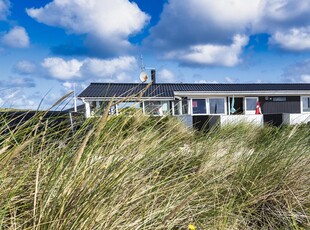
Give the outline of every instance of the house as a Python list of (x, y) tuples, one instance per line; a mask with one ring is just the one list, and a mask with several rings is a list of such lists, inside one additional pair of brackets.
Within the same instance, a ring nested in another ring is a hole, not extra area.
[[(206, 124), (210, 126), (217, 122), (222, 125), (239, 122), (249, 122), (261, 125), (266, 122), (270, 122), (277, 125), (282, 124), (294, 124), (306, 122), (310, 122), (310, 84), (299, 83), (289, 84), (276, 83), (242, 84), (214, 84), (174, 83), (91, 83), (78, 97), (85, 104), (85, 114), (87, 118), (101, 113), (110, 100), (116, 101), (136, 102), (139, 108), (146, 114), (157, 116), (163, 116), (169, 114), (177, 117), (181, 119), (189, 126), (195, 126), (199, 128)], [(120, 112), (120, 103), (116, 103), (110, 109), (110, 113), (117, 114)]]

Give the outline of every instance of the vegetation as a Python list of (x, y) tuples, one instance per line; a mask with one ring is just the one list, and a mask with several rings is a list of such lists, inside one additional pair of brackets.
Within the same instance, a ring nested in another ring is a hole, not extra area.
[(24, 123), (10, 128), (7, 121), (2, 122), (0, 149), (0, 229), (195, 229), (310, 229), (310, 149), (309, 126), (276, 127), (254, 127), (247, 125), (231, 126), (205, 133), (196, 133), (188, 129), (171, 117), (149, 119), (138, 111), (131, 116), (109, 116), (105, 114), (99, 119), (89, 119), (76, 131), (57, 125), (51, 126), (48, 120), (41, 120), (39, 115)]

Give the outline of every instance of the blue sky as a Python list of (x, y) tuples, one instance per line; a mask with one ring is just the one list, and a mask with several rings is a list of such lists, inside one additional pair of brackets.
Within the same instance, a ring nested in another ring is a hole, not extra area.
[(157, 68), (157, 82), (226, 83), (271, 82), (310, 82), (310, 0), (216, 0), (52, 0), (0, 0), (0, 107), (36, 109), (43, 98), (42, 108), (47, 108), (63, 95), (72, 90), (74, 83), (78, 92), (88, 86), (90, 82), (138, 82), (141, 65), (140, 57), (142, 54), (145, 67)]

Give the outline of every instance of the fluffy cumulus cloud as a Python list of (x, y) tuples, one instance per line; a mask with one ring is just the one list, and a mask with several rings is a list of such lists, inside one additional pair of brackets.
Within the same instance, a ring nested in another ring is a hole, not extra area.
[(282, 76), (285, 82), (299, 82), (310, 83), (310, 59), (306, 59), (305, 61), (299, 62), (287, 67), (284, 71), (284, 72)]
[(12, 108), (27, 109), (34, 109), (36, 108), (38, 104), (30, 97), (27, 97), (25, 92), (21, 89), (16, 90), (15, 88), (14, 90), (10, 90), (4, 91), (0, 93), (0, 107)]
[(285, 31), (277, 31), (275, 32), (270, 40), (270, 42), (279, 46), (283, 49), (287, 50), (296, 51), (301, 51), (310, 50), (310, 26), (306, 28), (294, 28), (284, 32)]
[(247, 44), (248, 40), (247, 36), (236, 35), (233, 40), (232, 44), (227, 46), (223, 45), (215, 45), (207, 44), (191, 46), (189, 49), (178, 51), (169, 52), (166, 56), (166, 58), (179, 60), (182, 64), (187, 65), (202, 65), (207, 66), (205, 65), (216, 66), (224, 66), (229, 67), (234, 66), (241, 62), (239, 55), (241, 54), (243, 47)]
[(128, 56), (123, 56), (125, 57), (121, 57), (113, 59), (97, 59), (91, 58), (85, 59), (83, 65), (82, 69), (81, 69), (84, 74), (85, 75), (90, 74), (94, 76), (100, 77), (111, 77), (116, 74), (118, 74), (125, 71), (130, 71), (136, 68), (137, 64), (136, 60), (134, 57)]
[[(310, 36), (310, 0), (253, 0), (249, 1), (239, 0), (170, 0), (165, 6), (161, 15), (160, 20), (157, 25), (151, 28), (149, 37), (144, 40), (144, 46), (152, 48), (182, 63), (190, 63), (200, 65), (214, 65), (233, 66), (240, 63), (240, 55), (245, 43), (245, 37), (236, 42), (236, 34), (243, 34), (248, 37), (260, 33), (265, 33), (270, 35), (269, 44), (278, 48), (293, 51), (300, 51), (309, 50)], [(227, 51), (227, 55), (223, 54)]]
[(10, 2), (7, 0), (0, 0), (0, 20), (5, 20), (6, 18), (10, 13)]
[(255, 29), (265, 31), (272, 32), (276, 30), (285, 30), (292, 27), (303, 27), (309, 25), (310, 16), (309, 11), (310, 13), (310, 2), (307, 0), (261, 0), (259, 8), (259, 14), (256, 20)]
[(40, 22), (52, 26), (63, 28), (69, 33), (80, 34), (84, 34), (88, 35), (90, 40), (89, 45), (93, 45), (93, 41), (96, 41), (96, 48), (103, 46), (107, 48), (107, 49), (113, 47), (118, 50), (124, 49), (129, 47), (128, 36), (138, 32), (142, 29), (149, 20), (149, 16), (140, 10), (136, 4), (127, 0), (68, 0), (54, 0), (43, 7), (27, 9), (28, 15)]
[(23, 27), (16, 26), (13, 28), (4, 35), (3, 36), (1, 39), (2, 43), (7, 46), (9, 47), (16, 48), (25, 48), (29, 46), (30, 42), (28, 35), (26, 31)]
[(173, 72), (165, 68), (159, 71), (157, 75), (158, 75), (158, 81), (160, 82), (164, 82), (171, 83), (176, 82), (176, 77)]
[[(105, 59), (87, 58), (83, 60), (72, 59), (70, 60), (65, 60), (62, 58), (57, 57), (51, 58), (46, 58), (41, 64), (47, 76), (61, 81), (78, 80), (85, 80), (98, 79), (106, 81), (121, 81), (128, 80), (129, 75), (125, 73), (138, 69), (137, 68), (137, 63), (135, 58), (130, 56), (124, 56), (119, 58), (109, 59)], [(69, 87), (68, 82), (63, 86)]]
[(80, 70), (83, 64), (84, 63), (76, 59), (69, 60), (67, 61), (61, 58), (56, 57), (54, 58), (47, 58), (41, 63), (42, 67), (46, 70), (48, 76), (60, 80), (66, 80), (74, 78), (80, 78), (81, 76)]
[(193, 46), (203, 44), (229, 44), (233, 36), (239, 33), (243, 34), (247, 30), (258, 15), (258, 7), (261, 0), (253, 0), (249, 1), (239, 0), (181, 0), (171, 0), (164, 8), (159, 24), (151, 29), (151, 35), (145, 44), (160, 48), (165, 50), (183, 48), (189, 46)]
[(19, 74), (26, 75), (31, 74), (35, 72), (36, 68), (35, 64), (33, 64), (33, 63), (26, 60), (22, 60), (22, 61), (17, 62), (13, 69), (14, 71), (15, 72)]
[(272, 45), (276, 45), (281, 48), (286, 50), (293, 51), (301, 51), (310, 49), (310, 2), (307, 0), (301, 0), (297, 1), (293, 0), (262, 0), (260, 7), (260, 13), (253, 30), (257, 32), (263, 32), (271, 34), (270, 43)]

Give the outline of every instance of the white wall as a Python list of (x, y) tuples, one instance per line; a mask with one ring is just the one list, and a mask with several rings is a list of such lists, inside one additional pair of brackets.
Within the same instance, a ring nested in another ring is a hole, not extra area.
[(249, 123), (257, 125), (263, 125), (263, 115), (259, 115), (253, 114), (255, 115), (221, 115), (221, 126), (223, 125), (232, 124), (245, 123)]
[(306, 123), (310, 122), (310, 115), (309, 113), (307, 114), (285, 114), (281, 115), (283, 116), (283, 124), (289, 124), (287, 125), (291, 124), (292, 125), (297, 124)]

